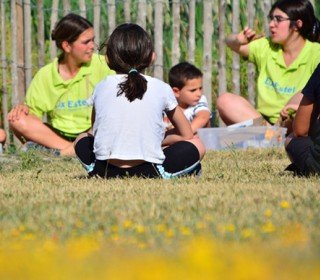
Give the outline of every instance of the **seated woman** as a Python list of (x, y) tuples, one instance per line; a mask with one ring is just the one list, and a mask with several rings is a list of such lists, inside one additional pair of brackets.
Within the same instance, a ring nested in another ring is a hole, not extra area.
[(296, 110), (302, 97), (300, 93), (320, 61), (320, 44), (316, 43), (319, 39), (319, 21), (316, 19), (312, 5), (308, 0), (281, 0), (274, 3), (269, 13), (269, 20), (270, 38), (262, 38), (255, 40), (256, 34), (252, 29), (246, 28), (238, 34), (231, 35), (226, 39), (226, 43), (231, 49), (255, 64), (258, 71), (256, 103), (258, 108), (255, 108), (244, 98), (238, 95), (229, 93), (225, 93), (220, 96), (217, 101), (217, 106), (220, 116), (227, 126), (236, 123), (244, 121), (263, 117), (269, 124), (274, 124), (279, 120), (287, 118), (291, 110)]
[(319, 119), (320, 113), (320, 66), (318, 66), (305, 87), (302, 92), (303, 96), (302, 100), (298, 108), (293, 124), (293, 133), (288, 136), (286, 140), (286, 150), (292, 163), (286, 170), (294, 171), (298, 175), (302, 175), (307, 176), (316, 174), (320, 174), (320, 123)]
[[(55, 40), (57, 47), (62, 51), (61, 55), (52, 62), (38, 71), (31, 83), (28, 89), (26, 96), (25, 104), (21, 104), (13, 108), (8, 115), (8, 119), (10, 127), (21, 142), (30, 141), (37, 143), (48, 148), (58, 149), (61, 155), (74, 155), (73, 141), (79, 134), (88, 130), (91, 126), (91, 115), (92, 109), (85, 101), (91, 96), (94, 86), (101, 80), (111, 73), (114, 73), (108, 67), (105, 61), (104, 57), (94, 54), (94, 32), (92, 24), (84, 18), (75, 14), (69, 14), (60, 20), (52, 32), (52, 39)], [(47, 123), (43, 123), (42, 119), (47, 114)]]

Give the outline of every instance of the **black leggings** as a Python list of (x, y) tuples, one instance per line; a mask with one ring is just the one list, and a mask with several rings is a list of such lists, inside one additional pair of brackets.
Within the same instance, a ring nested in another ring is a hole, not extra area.
[(97, 160), (93, 151), (94, 138), (90, 136), (86, 136), (78, 141), (75, 147), (75, 151), (78, 158), (87, 171), (90, 177), (95, 176), (106, 178), (115, 178), (134, 177), (132, 176), (147, 178), (163, 178), (167, 179), (182, 176), (194, 174), (196, 175), (200, 174), (201, 169), (200, 158), (198, 150), (192, 143), (185, 141), (178, 142), (164, 149), (165, 159), (162, 164), (158, 164), (146, 162), (136, 166), (128, 168), (121, 168), (108, 163), (108, 160)]

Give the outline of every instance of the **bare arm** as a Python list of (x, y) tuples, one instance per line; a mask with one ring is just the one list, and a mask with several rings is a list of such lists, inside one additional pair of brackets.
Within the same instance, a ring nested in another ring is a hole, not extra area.
[(93, 127), (95, 120), (95, 110), (93, 106), (91, 117), (91, 127), (88, 131), (89, 134), (93, 135)]
[(249, 55), (249, 45), (248, 47), (249, 42), (255, 39), (256, 32), (251, 29), (247, 27), (244, 30), (237, 34), (233, 34), (229, 35), (226, 39), (226, 42), (227, 46), (237, 53), (244, 57), (248, 57)]
[(303, 97), (302, 93), (298, 92), (290, 99), (281, 111), (280, 113), (281, 117), (286, 118), (289, 116), (290, 112), (290, 110), (297, 111), (300, 103)]
[(194, 134), (196, 133), (199, 128), (208, 127), (208, 125), (210, 118), (210, 112), (205, 110), (203, 110), (198, 112), (193, 120), (192, 119), (191, 126), (192, 130)]
[(7, 118), (9, 122), (13, 122), (20, 119), (22, 115), (28, 115), (29, 113), (29, 109), (27, 105), (23, 104), (20, 104), (18, 105), (11, 109), (12, 110), (8, 113)]
[(307, 136), (310, 127), (311, 117), (313, 111), (314, 105), (307, 97), (303, 96), (299, 107), (296, 114), (293, 124), (293, 132), (296, 137), (300, 137)]
[(166, 113), (168, 118), (175, 128), (173, 133), (168, 133), (164, 139), (162, 143), (163, 146), (166, 146), (171, 145), (179, 141), (188, 140), (192, 139), (193, 135), (193, 134), (190, 123), (189, 122), (186, 118), (183, 112), (179, 106), (178, 106), (173, 110), (171, 111)]

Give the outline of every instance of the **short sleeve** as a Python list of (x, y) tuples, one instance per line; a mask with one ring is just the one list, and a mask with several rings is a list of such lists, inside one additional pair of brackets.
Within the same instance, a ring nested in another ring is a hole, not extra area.
[(250, 62), (254, 63), (257, 67), (259, 70), (260, 68), (262, 59), (265, 55), (265, 51), (270, 49), (270, 43), (268, 39), (266, 38), (262, 38), (253, 41), (249, 43), (249, 56), (248, 58)]
[(44, 98), (43, 94), (43, 90), (41, 90), (43, 87), (39, 71), (32, 80), (30, 85), (27, 91), (25, 102), (25, 104), (29, 107), (30, 113), (36, 116), (41, 119), (46, 111), (44, 101), (43, 103)]
[(302, 94), (307, 97), (310, 101), (316, 103), (319, 107), (320, 105), (320, 64), (319, 64), (313, 73), (305, 86), (302, 91)]
[(165, 112), (168, 112), (173, 110), (177, 107), (178, 103), (172, 89), (169, 85), (166, 84), (165, 87), (166, 105)]
[(208, 111), (210, 113), (212, 112), (210, 111), (206, 97), (203, 95), (202, 95), (197, 105), (195, 105), (194, 112), (194, 114), (196, 114), (200, 112), (201, 111)]

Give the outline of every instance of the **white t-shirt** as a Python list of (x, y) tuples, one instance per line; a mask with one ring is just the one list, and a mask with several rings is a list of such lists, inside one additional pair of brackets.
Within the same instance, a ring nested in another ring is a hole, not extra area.
[(118, 84), (123, 81), (126, 75), (112, 75), (107, 77), (96, 86), (93, 95), (87, 102), (93, 104), (95, 111), (95, 122), (93, 127), (94, 137), (94, 151), (95, 155), (98, 160), (114, 159), (129, 160), (144, 160), (148, 162), (157, 163), (161, 164), (165, 157), (162, 150), (161, 144), (164, 138), (165, 128), (163, 122), (163, 112), (170, 111), (176, 108), (177, 102), (173, 92), (170, 86), (162, 81), (152, 77), (144, 75), (147, 81), (147, 89), (142, 99), (136, 99), (132, 102), (129, 102), (124, 93), (118, 96)]
[[(189, 107), (183, 110), (183, 112), (189, 122), (191, 123), (198, 113), (203, 110), (208, 111), (210, 114), (210, 119), (211, 117), (211, 112), (208, 105), (206, 97), (203, 94), (197, 104), (193, 106), (189, 106)], [(168, 129), (172, 128), (172, 125), (166, 115), (164, 115), (164, 123), (167, 129), (168, 127)]]
[(184, 110), (184, 113), (186, 117), (189, 121), (190, 122), (192, 122), (195, 117), (197, 113), (203, 110), (207, 111), (210, 113), (211, 113), (210, 109), (209, 109), (207, 100), (205, 96), (203, 95), (202, 95), (199, 101), (196, 105), (192, 106), (190, 106)]

